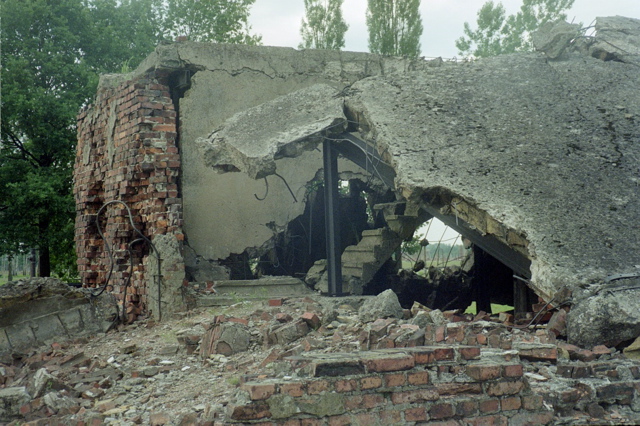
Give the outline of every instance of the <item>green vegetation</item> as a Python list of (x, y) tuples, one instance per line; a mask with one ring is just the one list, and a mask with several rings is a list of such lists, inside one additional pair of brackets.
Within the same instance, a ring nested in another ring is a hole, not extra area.
[(369, 48), (371, 52), (386, 55), (416, 57), (420, 56), (420, 37), (423, 31), (423, 27), (419, 10), (420, 0), (368, 0), (366, 19), (369, 35)]
[[(6, 273), (2, 273), (1, 275), (0, 273), (0, 285), (4, 285), (5, 284), (8, 282), (8, 277)], [(29, 275), (19, 274), (14, 274), (13, 277), (12, 281), (16, 281), (20, 279), (27, 278), (29, 277)]]
[(544, 23), (567, 19), (565, 11), (572, 7), (574, 0), (523, 0), (520, 11), (514, 15), (505, 16), (505, 9), (501, 2), (496, 4), (492, 1), (487, 1), (477, 13), (477, 29), (472, 30), (470, 24), (465, 21), (464, 28), (464, 36), (458, 39), (455, 44), (461, 55), (468, 56), (485, 57), (517, 52), (534, 50), (529, 36)]
[(348, 27), (343, 17), (341, 7), (344, 0), (304, 0), (306, 17), (303, 18), (300, 32), (303, 40), (300, 44), (298, 48), (307, 48), (339, 50), (344, 47), (345, 43), (344, 36)]
[(236, 386), (236, 387), (240, 385), (241, 383), (241, 381), (239, 377), (237, 376), (231, 376), (233, 377), (228, 377), (226, 380), (229, 385)]
[[(498, 313), (511, 311), (514, 309), (513, 306), (506, 305), (494, 304), (492, 302), (491, 306), (491, 310), (492, 310), (491, 314), (498, 314)], [(473, 314), (477, 314), (476, 303), (475, 301), (471, 303), (471, 304), (464, 312), (464, 313)]]
[(166, 0), (166, 7), (160, 2), (157, 10), (164, 16), (162, 32), (166, 37), (186, 36), (193, 41), (242, 44), (260, 44), (262, 36), (249, 34), (251, 27), (248, 24), (249, 8), (256, 0)]

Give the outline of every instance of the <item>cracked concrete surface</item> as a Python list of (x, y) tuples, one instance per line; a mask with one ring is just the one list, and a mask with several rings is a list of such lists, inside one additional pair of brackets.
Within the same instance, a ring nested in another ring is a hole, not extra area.
[[(355, 95), (347, 100), (348, 109), (357, 111), (369, 129), (363, 136), (389, 154), (398, 175), (397, 185), (408, 198), (415, 198), (426, 202), (460, 198), (526, 238), (533, 263), (533, 282), (539, 293), (550, 299), (561, 286), (596, 281), (614, 273), (635, 272), (639, 263), (637, 215), (640, 207), (637, 195), (638, 126), (636, 117), (640, 110), (637, 88), (640, 75), (634, 66), (577, 56), (565, 61), (550, 63), (538, 54), (496, 57), (426, 74), (421, 72), (385, 78), (371, 78), (354, 84)], [(439, 188), (451, 194), (442, 198)], [(480, 232), (487, 232), (479, 222)]]
[[(299, 196), (321, 167), (320, 153), (308, 150), (318, 142), (317, 133), (343, 120), (342, 102), (349, 119), (358, 122), (358, 131), (396, 171), (396, 192), (470, 231), (492, 239), (530, 261), (530, 286), (548, 301), (565, 287), (573, 291), (574, 319), (586, 326), (571, 329), (570, 340), (584, 345), (592, 342), (581, 330), (601, 337), (617, 327), (595, 325), (582, 308), (600, 297), (592, 288), (603, 286), (608, 275), (640, 273), (640, 238), (638, 186), (640, 182), (640, 118), (639, 21), (618, 17), (598, 19), (598, 35), (587, 42), (562, 39), (572, 46), (550, 59), (541, 53), (508, 55), (458, 64), (407, 60), (346, 52), (303, 51), (281, 48), (180, 43), (160, 47), (136, 71), (189, 69), (193, 74), (190, 87), (180, 101), (182, 177), (185, 231), (190, 247), (205, 259), (221, 259), (250, 247), (261, 247), (273, 237), (273, 230), (300, 216), (305, 204), (293, 202), (286, 186), (272, 184), (264, 203), (256, 198), (265, 192), (265, 184), (258, 179), (278, 171)], [(623, 296), (640, 302), (640, 290), (629, 288)], [(196, 140), (211, 135), (203, 156)], [(622, 341), (628, 336), (607, 336)], [(244, 173), (216, 173), (221, 170)]]
[[(284, 177), (299, 202), (294, 202), (286, 186), (278, 179), (269, 178), (268, 196), (262, 202), (253, 196), (263, 197), (266, 191), (264, 180), (256, 180), (244, 173), (217, 173), (220, 171), (206, 165), (197, 140), (208, 136), (217, 129), (224, 134), (229, 128), (225, 121), (237, 114), (291, 93), (320, 84), (329, 92), (329, 87), (334, 88), (331, 96), (358, 80), (373, 75), (399, 73), (418, 68), (429, 68), (428, 62), (383, 57), (362, 53), (311, 50), (299, 51), (287, 48), (219, 45), (186, 42), (160, 47), (137, 69), (139, 73), (154, 69), (169, 70), (192, 69), (191, 86), (180, 101), (181, 128), (180, 133), (181, 156), (185, 165), (182, 170), (182, 190), (185, 230), (189, 245), (200, 255), (207, 259), (223, 259), (234, 253), (242, 253), (246, 248), (267, 249), (274, 235), (273, 228), (281, 228), (303, 213), (305, 207), (304, 196), (307, 190), (306, 186), (321, 169), (322, 157), (319, 151), (305, 151), (302, 156), (268, 161), (270, 170), (276, 167), (277, 173)], [(351, 173), (365, 174), (363, 170), (341, 161), (340, 170)], [(261, 133), (259, 127), (271, 122), (257, 123), (247, 116), (246, 128)], [(234, 167), (251, 166), (252, 162), (239, 162)], [(336, 107), (341, 104), (341, 98), (335, 98)], [(256, 170), (251, 175), (261, 177)], [(220, 130), (225, 125), (227, 130)]]
[(337, 89), (325, 84), (318, 84), (275, 99), (235, 115), (228, 120), (224, 126), (215, 131), (207, 138), (198, 140), (206, 165), (226, 172), (230, 168), (236, 168), (246, 173), (254, 180), (276, 173), (276, 159), (288, 157), (299, 157), (303, 152), (313, 150), (323, 141), (324, 135), (342, 132), (346, 126), (346, 119), (343, 113), (343, 101), (339, 98)]

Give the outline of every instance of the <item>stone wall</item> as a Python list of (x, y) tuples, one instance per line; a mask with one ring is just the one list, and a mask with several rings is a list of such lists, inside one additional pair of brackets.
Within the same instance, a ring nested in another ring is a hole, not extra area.
[[(182, 241), (182, 207), (178, 192), (180, 158), (177, 142), (177, 119), (168, 84), (168, 73), (149, 72), (115, 85), (102, 84), (94, 103), (81, 111), (78, 120), (78, 143), (74, 177), (74, 191), (77, 212), (75, 238), (80, 277), (85, 286), (101, 286), (106, 282), (110, 263), (105, 244), (111, 247), (115, 263), (109, 283), (121, 304), (124, 298), (126, 280), (130, 279), (132, 285), (127, 291), (126, 301), (130, 321), (143, 310), (156, 311), (157, 305), (151, 306), (148, 297), (151, 291), (157, 294), (157, 284), (152, 285), (156, 271), (151, 272), (144, 265), (152, 250), (145, 242), (134, 244), (133, 271), (129, 272), (129, 244), (139, 237), (132, 228), (125, 205), (118, 203), (110, 205), (101, 215), (100, 222), (105, 239), (100, 237), (96, 223), (96, 213), (106, 203), (116, 200), (126, 203), (131, 210), (133, 223), (145, 236), (153, 241), (160, 235), (175, 241), (174, 248)], [(181, 258), (160, 253), (161, 258), (171, 257), (172, 261), (163, 263), (162, 275), (178, 275), (185, 269)], [(173, 304), (166, 304), (172, 308), (178, 308)]]

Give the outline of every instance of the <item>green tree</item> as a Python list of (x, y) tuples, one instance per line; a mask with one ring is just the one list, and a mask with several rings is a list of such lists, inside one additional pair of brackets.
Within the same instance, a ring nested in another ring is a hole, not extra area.
[(125, 72), (137, 66), (144, 58), (150, 54), (159, 43), (164, 42), (164, 21), (162, 17), (164, 4), (163, 0), (83, 0), (90, 11), (91, 25), (87, 32), (88, 40), (85, 58), (96, 72)]
[(165, 18), (163, 24), (163, 33), (166, 37), (173, 38), (177, 36), (186, 36), (193, 41), (245, 44), (260, 44), (262, 36), (249, 34), (251, 28), (248, 23), (249, 9), (256, 0), (167, 0), (163, 11)]
[(504, 6), (500, 3), (496, 4), (492, 1), (486, 2), (478, 12), (477, 29), (473, 30), (468, 22), (464, 23), (464, 36), (456, 40), (455, 44), (460, 54), (464, 56), (472, 55), (478, 57), (485, 57), (522, 51), (529, 51), (534, 50), (529, 36), (542, 25), (548, 22), (553, 22), (567, 19), (566, 12), (573, 4), (575, 0), (524, 0), (518, 13), (507, 17)]
[(328, 49), (339, 50), (344, 47), (345, 43), (344, 36), (348, 27), (343, 17), (341, 7), (344, 0), (304, 0), (305, 6), (306, 18), (303, 18), (300, 32), (303, 40), (298, 47), (303, 48)]
[(2, 117), (0, 130), (0, 251), (13, 254), (24, 246), (37, 246), (40, 251), (40, 275), (47, 276), (51, 273), (50, 254), (64, 238), (74, 220), (74, 207), (71, 192), (71, 169), (73, 164), (75, 143), (75, 117), (79, 108), (95, 89), (97, 76), (82, 58), (86, 43), (87, 30), (91, 27), (89, 12), (79, 0), (62, 0), (58, 1), (34, 0), (15, 1), (3, 0), (1, 37), (2, 47)]
[(368, 6), (366, 16), (366, 20), (369, 33), (369, 48), (371, 52), (386, 55), (416, 57), (420, 56), (420, 44), (419, 39), (423, 31), (423, 27), (419, 10), (420, 0), (368, 0)]

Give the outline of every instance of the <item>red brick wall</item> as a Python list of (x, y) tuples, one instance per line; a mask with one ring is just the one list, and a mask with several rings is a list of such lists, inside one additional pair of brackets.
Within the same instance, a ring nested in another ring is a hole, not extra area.
[[(109, 260), (96, 226), (96, 213), (107, 201), (118, 200), (125, 201), (132, 210), (134, 223), (150, 239), (159, 234), (173, 234), (182, 241), (182, 207), (178, 187), (180, 157), (177, 145), (176, 112), (172, 102), (166, 75), (150, 73), (112, 88), (101, 88), (94, 103), (82, 110), (78, 118), (78, 143), (74, 177), (74, 191), (76, 206), (75, 238), (79, 272), (84, 286), (103, 286), (109, 270)], [(118, 203), (108, 207), (101, 215), (100, 223), (113, 251), (116, 264), (109, 282), (117, 298), (122, 302), (125, 281), (128, 276), (128, 244), (137, 237), (131, 226), (124, 206)], [(133, 246), (137, 253), (130, 286), (127, 292), (127, 307), (133, 317), (148, 307), (145, 273), (141, 257), (148, 256), (150, 249), (144, 244)]]
[[(288, 379), (266, 379), (243, 382), (242, 387), (248, 398), (228, 404), (229, 423), (262, 422), (254, 424), (317, 425), (386, 424), (413, 424), (423, 422), (443, 422), (438, 424), (489, 424), (493, 425), (522, 424), (547, 424), (552, 421), (554, 413), (543, 405), (543, 398), (530, 390), (520, 361), (481, 362), (481, 348), (469, 346), (420, 346), (415, 348), (377, 350), (368, 352), (336, 353), (306, 357), (302, 356), (289, 358), (293, 368), (299, 374)], [(301, 377), (305, 372), (313, 377)]]

